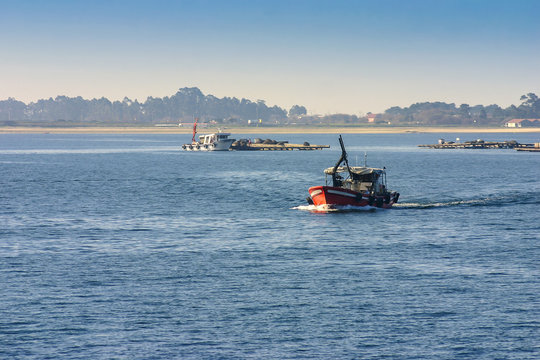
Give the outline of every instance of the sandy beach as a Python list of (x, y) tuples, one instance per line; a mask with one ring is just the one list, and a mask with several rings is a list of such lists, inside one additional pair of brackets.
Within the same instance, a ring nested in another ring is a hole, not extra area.
[[(292, 134), (296, 133), (307, 134), (373, 134), (396, 133), (540, 133), (540, 128), (503, 128), (505, 127), (495, 128), (449, 127), (223, 127), (221, 131), (236, 134)], [(15, 127), (0, 127), (0, 134), (44, 134), (48, 133), (53, 134), (192, 134), (192, 129), (188, 127), (76, 127)], [(216, 132), (217, 128), (208, 127), (197, 129), (200, 134)]]

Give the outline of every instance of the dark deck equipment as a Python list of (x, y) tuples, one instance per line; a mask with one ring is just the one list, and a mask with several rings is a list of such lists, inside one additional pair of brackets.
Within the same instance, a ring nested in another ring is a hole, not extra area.
[(292, 144), (287, 143), (282, 145), (276, 144), (258, 144), (236, 145), (232, 144), (231, 148), (232, 150), (245, 151), (281, 151), (304, 150), (321, 150), (325, 148), (329, 148), (329, 145), (312, 145)]

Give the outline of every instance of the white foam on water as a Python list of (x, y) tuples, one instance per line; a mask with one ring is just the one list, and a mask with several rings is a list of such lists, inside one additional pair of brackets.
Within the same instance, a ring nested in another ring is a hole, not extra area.
[(0, 155), (32, 155), (36, 154), (43, 155), (70, 154), (105, 154), (128, 153), (154, 152), (169, 151), (179, 152), (179, 147), (144, 147), (142, 148), (105, 148), (83, 149), (32, 149), (10, 150), (0, 150)]
[(299, 205), (290, 209), (296, 210), (300, 210), (304, 211), (324, 213), (333, 212), (344, 212), (365, 211), (386, 210), (386, 209), (369, 206), (357, 206), (347, 205), (343, 206), (331, 205), (333, 206), (327, 205)]
[[(435, 208), (459, 206), (489, 205), (489, 204), (498, 199), (490, 198), (483, 198), (481, 199), (458, 200), (442, 202), (427, 202), (429, 203), (413, 202), (397, 203), (393, 205), (393, 208), (404, 209), (422, 209)], [(308, 205), (300, 205), (290, 209), (296, 210), (300, 210), (312, 212), (331, 212), (364, 211), (387, 210), (387, 209), (370, 206), (354, 206), (346, 205), (348, 206)]]
[(398, 203), (393, 205), (394, 207), (399, 208), (430, 208), (447, 207), (465, 205), (471, 205), (484, 204), (488, 203), (492, 199), (488, 198), (481, 199), (459, 200), (443, 202), (421, 203), (417, 202), (405, 203)]

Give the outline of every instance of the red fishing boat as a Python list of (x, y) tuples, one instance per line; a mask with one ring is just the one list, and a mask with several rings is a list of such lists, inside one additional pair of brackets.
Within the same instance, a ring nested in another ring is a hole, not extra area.
[[(337, 208), (346, 206), (359, 207), (382, 208), (390, 208), (399, 200), (399, 193), (387, 189), (385, 168), (371, 168), (366, 166), (362, 167), (357, 166), (351, 167), (348, 162), (346, 151), (340, 134), (339, 140), (342, 151), (341, 156), (335, 166), (324, 170), (326, 177), (326, 185), (310, 187), (308, 191), (310, 195), (307, 199), (308, 203), (319, 206), (324, 205), (330, 208)], [(331, 187), (328, 183), (328, 177), (330, 174), (332, 181)]]

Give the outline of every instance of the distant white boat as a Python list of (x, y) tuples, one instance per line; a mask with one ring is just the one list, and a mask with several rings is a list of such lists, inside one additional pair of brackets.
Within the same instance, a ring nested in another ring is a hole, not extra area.
[(232, 134), (220, 132), (204, 135), (199, 135), (199, 141), (195, 141), (196, 130), (197, 124), (197, 120), (194, 124), (192, 142), (191, 144), (186, 144), (182, 145), (182, 149), (189, 151), (228, 151), (235, 140), (228, 137)]
[(193, 142), (190, 144), (186, 144), (182, 145), (182, 149), (189, 151), (228, 151), (235, 139), (229, 139), (230, 133), (220, 133), (222, 132), (205, 135), (199, 135), (199, 142)]

